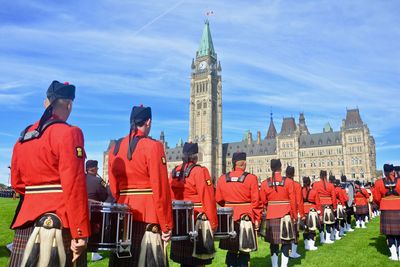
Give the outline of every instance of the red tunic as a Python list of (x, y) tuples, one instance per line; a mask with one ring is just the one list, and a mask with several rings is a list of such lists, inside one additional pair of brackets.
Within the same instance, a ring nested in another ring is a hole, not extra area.
[[(188, 177), (180, 179), (176, 178), (172, 178), (172, 173), (169, 178), (171, 189), (171, 193), (172, 199), (177, 200), (193, 201), (195, 208), (194, 208), (196, 215), (200, 212), (205, 213), (208, 219), (213, 230), (216, 230), (218, 226), (218, 220), (217, 216), (216, 203), (214, 193), (214, 188), (207, 168), (199, 166), (195, 166), (191, 171)], [(182, 165), (179, 165), (176, 169), (176, 171), (180, 171), (182, 169)], [(194, 164), (190, 162), (189, 164)]]
[[(84, 170), (85, 153), (83, 148), (84, 144), (84, 139), (82, 131), (77, 127), (62, 123), (57, 123), (50, 126), (45, 130), (40, 138), (29, 141), (23, 143), (17, 142), (14, 147), (12, 158), (11, 171), (11, 182), (14, 189), (21, 194), (26, 194), (20, 211), (15, 222), (12, 227), (13, 229), (35, 221), (38, 217), (47, 212), (54, 212), (60, 217), (65, 228), (70, 228), (72, 238), (82, 238), (90, 236), (90, 227), (85, 175)], [(49, 185), (61, 185), (62, 189), (39, 193), (31, 191), (32, 187), (43, 186)], [(32, 130), (37, 127), (38, 121), (28, 130)]]
[[(272, 219), (281, 218), (290, 213), (293, 220), (296, 220), (297, 218), (296, 199), (293, 185), (293, 181), (290, 179), (285, 179), (284, 186), (276, 186), (276, 192), (274, 186), (270, 187), (268, 184), (267, 180), (263, 181), (261, 185), (260, 196), (261, 201), (263, 205), (267, 208), (266, 219)], [(277, 172), (275, 174), (275, 182), (281, 182), (282, 178), (281, 173)]]
[(335, 191), (336, 198), (338, 202), (338, 204), (340, 204), (344, 207), (346, 207), (346, 203), (348, 199), (347, 195), (343, 189), (339, 186), (336, 186), (334, 187)]
[[(380, 206), (380, 210), (400, 210), (400, 197), (398, 196), (390, 195), (392, 196), (385, 196), (388, 191), (388, 187), (387, 189), (384, 184), (384, 180), (388, 178), (384, 178), (384, 179), (379, 179), (375, 184), (375, 187), (373, 191), (374, 195), (374, 201)], [(400, 192), (400, 179), (398, 179), (396, 184), (395, 189), (399, 194)], [(394, 183), (394, 177), (390, 177), (389, 179)]]
[[(262, 208), (260, 203), (260, 199), (258, 185), (258, 178), (252, 174), (248, 174), (243, 182), (233, 182), (235, 181), (227, 182), (226, 179), (226, 174), (221, 175), (218, 181), (216, 189), (216, 199), (219, 205), (228, 207), (232, 207), (234, 210), (234, 221), (239, 221), (241, 214), (249, 214), (253, 222), (258, 221), (256, 222), (261, 222), (261, 214)], [(245, 171), (237, 167), (233, 171), (229, 173), (230, 178), (240, 177)]]
[[(132, 211), (134, 221), (159, 224), (163, 232), (167, 232), (173, 228), (172, 205), (168, 175), (164, 150), (161, 143), (150, 138), (144, 138), (140, 139), (132, 156), (132, 160), (127, 159), (128, 141), (128, 136), (125, 136), (121, 142), (117, 155), (113, 155), (114, 147), (109, 150), (109, 180), (111, 192), (118, 202), (128, 204)], [(145, 136), (142, 132), (138, 131), (136, 136)]]
[(355, 195), (355, 205), (358, 206), (363, 206), (368, 205), (368, 201), (369, 195), (366, 189), (362, 188), (362, 189), (358, 186), (356, 184)]
[[(322, 212), (322, 208), (320, 199), (319, 195), (315, 189), (310, 189), (306, 187), (303, 187), (302, 190), (302, 194), (304, 202), (304, 210), (305, 214), (308, 214), (311, 208), (317, 209), (316, 210), (320, 213)], [(307, 198), (307, 194), (308, 192), (308, 196)]]
[(301, 218), (305, 217), (304, 206), (302, 193), (302, 189), (301, 184), (293, 180), (294, 192), (295, 192), (296, 200), (296, 209), (297, 209), (300, 216), (300, 218)]
[(336, 209), (337, 205), (336, 196), (335, 190), (333, 184), (330, 183), (325, 180), (321, 180), (316, 182), (313, 184), (313, 189), (315, 189), (318, 193), (320, 197), (321, 203), (321, 205), (333, 205), (333, 209)]

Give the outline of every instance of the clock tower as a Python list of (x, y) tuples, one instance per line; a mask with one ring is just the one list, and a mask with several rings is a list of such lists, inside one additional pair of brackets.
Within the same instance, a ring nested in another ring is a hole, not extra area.
[(199, 48), (196, 54), (196, 58), (192, 60), (191, 70), (192, 68), (190, 91), (190, 114), (189, 141), (196, 142), (199, 144), (199, 164), (207, 167), (210, 172), (211, 178), (216, 179), (222, 174), (222, 95), (221, 66), (214, 49), (208, 20), (206, 19)]

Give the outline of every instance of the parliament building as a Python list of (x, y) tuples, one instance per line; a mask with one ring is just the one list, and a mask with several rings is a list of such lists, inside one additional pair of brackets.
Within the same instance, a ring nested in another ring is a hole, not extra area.
[[(220, 175), (232, 169), (231, 157), (233, 153), (239, 151), (247, 153), (247, 171), (257, 175), (261, 181), (271, 176), (270, 160), (276, 158), (281, 159), (284, 170), (288, 165), (295, 167), (295, 180), (308, 175), (312, 180), (318, 178), (320, 169), (326, 170), (337, 178), (344, 174), (350, 179), (370, 180), (376, 176), (376, 160), (375, 141), (369, 130), (367, 125), (363, 122), (358, 109), (347, 109), (339, 131), (334, 131), (328, 122), (323, 128), (321, 133), (309, 133), (304, 114), (300, 112), (298, 122), (292, 117), (284, 117), (279, 133), (276, 128), (271, 114), (269, 126), (265, 136), (259, 130), (255, 136), (249, 130), (239, 142), (223, 143), (222, 134), (222, 93), (221, 64), (214, 49), (208, 20), (206, 20), (199, 48), (191, 64), (190, 101), (189, 135), (188, 140), (199, 144), (199, 164), (207, 167), (213, 179), (217, 179)], [(182, 139), (175, 147), (168, 147), (163, 131), (158, 140), (164, 144), (168, 168), (169, 172), (177, 165), (181, 163), (183, 143)], [(104, 179), (108, 178), (107, 167), (108, 157), (105, 151), (104, 156)], [(108, 150), (115, 142), (111, 141)]]

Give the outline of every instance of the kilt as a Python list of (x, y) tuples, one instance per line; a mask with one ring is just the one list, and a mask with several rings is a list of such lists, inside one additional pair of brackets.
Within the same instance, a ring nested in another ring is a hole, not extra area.
[(274, 245), (283, 244), (289, 244), (293, 242), (293, 240), (282, 240), (280, 237), (280, 228), (281, 218), (278, 218), (274, 219), (267, 219), (266, 222), (267, 229), (266, 232), (265, 241), (269, 242), (271, 244), (276, 244)]
[(374, 202), (372, 202), (371, 205), (372, 211), (377, 211), (379, 208), (379, 206)]
[(400, 210), (383, 210), (381, 211), (380, 222), (380, 230), (382, 234), (387, 235), (391, 235), (400, 236)]
[(234, 251), (238, 251), (239, 249), (239, 245), (240, 227), (240, 221), (236, 221), (235, 223), (234, 221), (234, 229), (236, 233), (236, 237), (234, 238), (221, 239), (219, 243), (219, 248), (225, 250)]
[(132, 257), (130, 258), (118, 258), (115, 252), (110, 254), (109, 263), (108, 267), (133, 267), (138, 265), (140, 250), (142, 239), (146, 230), (146, 227), (148, 223), (144, 222), (133, 221), (132, 224), (131, 251)]
[(197, 266), (198, 265), (208, 265), (212, 263), (212, 259), (209, 259), (205, 260), (192, 257), (193, 250), (194, 248), (194, 244), (192, 241), (188, 240), (184, 240), (180, 241), (173, 241), (171, 242), (171, 246), (170, 259), (174, 261), (183, 265)]
[(369, 209), (368, 205), (363, 205), (361, 206), (356, 206), (356, 210), (355, 214), (358, 215), (365, 215), (369, 214)]
[[(22, 227), (15, 230), (15, 235), (13, 241), (13, 251), (12, 251), (9, 263), (9, 267), (20, 267), (22, 261), (25, 248), (30, 236), (34, 229), (34, 225)], [(66, 267), (72, 267), (72, 251), (70, 250), (71, 242), (71, 236), (69, 230), (65, 228), (62, 232), (64, 247), (66, 255)], [(81, 256), (78, 258), (76, 267), (80, 267), (87, 266), (87, 261), (86, 252), (83, 252)]]

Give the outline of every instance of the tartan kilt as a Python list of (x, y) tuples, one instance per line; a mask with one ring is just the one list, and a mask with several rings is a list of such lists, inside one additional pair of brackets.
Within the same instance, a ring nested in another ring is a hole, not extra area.
[(265, 241), (270, 243), (271, 244), (276, 244), (274, 245), (283, 244), (289, 244), (293, 242), (293, 240), (282, 240), (280, 237), (280, 228), (281, 218), (278, 218), (274, 219), (267, 219), (266, 222), (267, 229), (266, 232)]
[(363, 205), (361, 206), (356, 206), (356, 210), (355, 214), (358, 215), (367, 215), (369, 213), (369, 209), (368, 205)]
[(372, 211), (376, 211), (380, 208), (379, 207), (374, 201), (373, 203), (372, 201), (371, 206)]
[(380, 230), (382, 234), (387, 235), (391, 235), (400, 236), (400, 210), (383, 210), (381, 211), (380, 222)]
[(148, 224), (149, 223), (143, 222), (134, 221), (132, 222), (131, 251), (132, 257), (128, 258), (118, 258), (115, 252), (110, 254), (109, 263), (108, 267), (133, 267), (138, 265), (141, 243)]
[[(25, 248), (30, 236), (34, 229), (34, 225), (27, 225), (29, 226), (22, 227), (15, 229), (15, 233), (13, 241), (13, 248), (10, 259), (9, 263), (9, 267), (20, 267), (23, 259), (23, 255), (25, 250)], [(71, 237), (69, 229), (64, 228), (62, 232), (64, 247), (66, 255), (66, 267), (72, 267), (72, 251), (70, 250), (71, 242)], [(86, 251), (84, 251), (78, 259), (76, 267), (82, 267), (87, 266), (87, 262)]]
[(236, 233), (236, 237), (235, 238), (231, 238), (221, 239), (219, 243), (219, 248), (224, 250), (233, 251), (239, 251), (239, 245), (240, 227), (240, 221), (235, 221), (234, 224), (234, 229)]
[(190, 240), (183, 240), (179, 241), (171, 241), (170, 259), (174, 261), (183, 265), (197, 266), (198, 265), (208, 265), (212, 263), (212, 259), (207, 259), (205, 260), (196, 258), (192, 256), (193, 251), (194, 247), (194, 243)]

